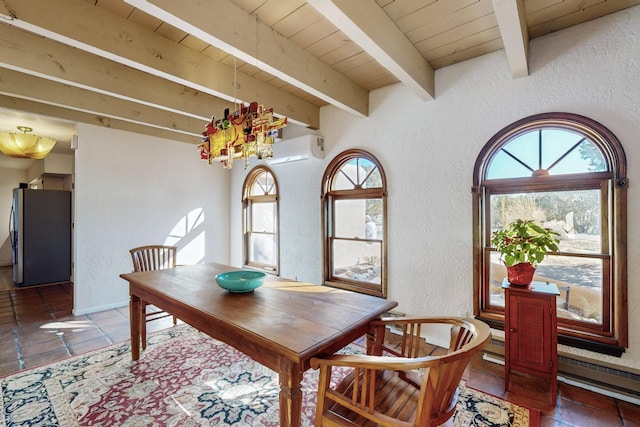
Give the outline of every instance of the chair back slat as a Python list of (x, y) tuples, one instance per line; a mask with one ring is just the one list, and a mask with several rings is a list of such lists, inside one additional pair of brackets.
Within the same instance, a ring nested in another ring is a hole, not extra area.
[(159, 245), (148, 245), (134, 248), (129, 251), (131, 255), (134, 268), (134, 272), (145, 271), (150, 271), (171, 268), (176, 266), (177, 246)]
[(473, 331), (467, 328), (458, 326), (452, 326), (451, 331), (450, 350), (451, 352), (459, 350), (466, 345), (473, 339), (475, 335)]

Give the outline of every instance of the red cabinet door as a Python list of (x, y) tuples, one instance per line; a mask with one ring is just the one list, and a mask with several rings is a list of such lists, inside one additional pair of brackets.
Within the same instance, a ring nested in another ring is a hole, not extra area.
[(555, 402), (557, 390), (557, 328), (556, 297), (558, 293), (556, 284), (534, 282), (534, 286), (519, 288), (507, 285), (502, 285), (505, 290), (505, 390), (509, 390), (510, 374), (512, 369), (550, 379), (551, 402)]
[(550, 314), (552, 308), (550, 299), (536, 295), (529, 296), (519, 292), (511, 291), (509, 298), (510, 314), (509, 319), (510, 323), (508, 328), (511, 365), (548, 373), (552, 365), (551, 354), (551, 318)]

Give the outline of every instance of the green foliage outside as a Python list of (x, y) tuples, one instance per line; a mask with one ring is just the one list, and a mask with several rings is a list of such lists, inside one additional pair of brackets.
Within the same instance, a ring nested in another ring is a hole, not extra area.
[[(523, 193), (493, 196), (491, 201), (492, 215), (492, 229), (499, 229), (518, 219), (530, 219), (540, 224), (556, 223), (557, 231), (598, 235), (601, 230), (601, 225), (599, 191), (595, 190), (584, 190), (582, 191), (564, 191), (533, 193)], [(567, 217), (572, 217), (572, 224), (567, 224)]]

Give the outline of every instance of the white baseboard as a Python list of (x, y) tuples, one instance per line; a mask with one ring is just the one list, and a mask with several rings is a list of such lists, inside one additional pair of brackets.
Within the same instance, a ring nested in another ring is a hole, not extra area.
[(564, 377), (559, 375), (557, 378), (559, 382), (562, 382), (570, 385), (588, 390), (607, 396), (620, 400), (628, 402), (636, 405), (640, 405), (640, 399), (624, 394), (613, 391), (580, 381)]
[(88, 314), (90, 314), (102, 311), (118, 308), (125, 307), (129, 305), (129, 300), (101, 306), (95, 306), (90, 308), (84, 309), (73, 309), (72, 312), (74, 316), (78, 316)]

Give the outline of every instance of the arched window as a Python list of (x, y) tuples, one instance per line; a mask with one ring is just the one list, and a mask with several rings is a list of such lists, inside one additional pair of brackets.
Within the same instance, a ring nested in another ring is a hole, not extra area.
[(534, 280), (555, 282), (562, 292), (558, 299), (558, 330), (560, 343), (618, 356), (628, 347), (626, 248), (626, 158), (620, 142), (606, 127), (586, 117), (565, 113), (547, 113), (526, 118), (504, 128), (486, 144), (476, 162), (474, 173), (474, 275), (475, 313), (495, 327), (502, 328), (504, 319), (504, 294), (501, 286), (507, 271), (490, 243), (491, 233), (516, 219), (531, 219), (560, 233), (559, 251), (550, 255), (538, 266)]
[(243, 187), (243, 242), (244, 264), (255, 269), (261, 269), (271, 273), (278, 274), (279, 270), (279, 219), (278, 188), (276, 180), (270, 169), (264, 166), (257, 166), (247, 174)]
[(325, 265), (324, 280), (327, 285), (378, 296), (386, 296), (386, 178), (378, 160), (370, 154), (361, 150), (353, 149), (341, 153), (330, 163), (323, 176), (323, 209), (324, 257)]

